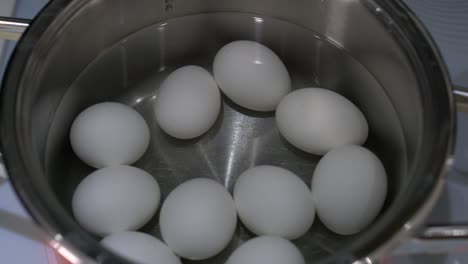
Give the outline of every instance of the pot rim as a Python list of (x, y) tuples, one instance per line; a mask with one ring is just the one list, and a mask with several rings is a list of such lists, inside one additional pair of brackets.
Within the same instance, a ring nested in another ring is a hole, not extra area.
[[(94, 258), (103, 263), (126, 263), (126, 261), (108, 251), (86, 233), (75, 223), (72, 230), (55, 219), (54, 215), (45, 200), (41, 199), (40, 193), (34, 191), (34, 186), (27, 184), (26, 180), (28, 172), (35, 171), (28, 167), (22, 156), (22, 152), (16, 145), (20, 138), (16, 131), (18, 125), (12, 117), (12, 112), (16, 110), (15, 101), (8, 98), (17, 98), (18, 90), (17, 88), (21, 86), (23, 73), (27, 67), (27, 63), (35, 48), (48, 33), (54, 34), (51, 25), (58, 27), (67, 18), (71, 16), (80, 8), (79, 1), (67, 0), (54, 0), (47, 4), (33, 21), (18, 43), (8, 65), (2, 85), (1, 95), (1, 149), (4, 154), (6, 168), (11, 177), (12, 184), (22, 203), (33, 218), (47, 233), (50, 237), (49, 243), (56, 249), (62, 248), (62, 253), (73, 263), (80, 263), (80, 259)], [(368, 257), (363, 258), (362, 263), (372, 263), (372, 260), (380, 258), (401, 241), (415, 233), (418, 227), (429, 213), (442, 191), (446, 180), (446, 174), (453, 161), (453, 155), (455, 131), (455, 107), (450, 79), (447, 68), (433, 39), (414, 13), (400, 0), (396, 0), (391, 3), (381, 0), (365, 0), (370, 4), (368, 8), (380, 8), (381, 6), (398, 10), (399, 19), (404, 20), (407, 27), (411, 28), (420, 35), (438, 66), (439, 73), (444, 80), (446, 92), (448, 97), (447, 124), (448, 130), (443, 141), (445, 147), (443, 155), (439, 153), (437, 158), (438, 164), (432, 165), (437, 167), (437, 179), (426, 199), (419, 204), (418, 209), (411, 213), (405, 223), (398, 230), (394, 230), (386, 241), (380, 241), (368, 255)], [(337, 252), (338, 256), (346, 256), (347, 252), (351, 252), (366, 243), (354, 244), (350, 247), (346, 247)], [(74, 232), (75, 239), (64, 238), (60, 230), (66, 230)], [(324, 260), (325, 262), (336, 261), (336, 254)], [(386, 17), (379, 17), (384, 24)], [(79, 245), (70, 241), (82, 241)], [(25, 175), (21, 179), (14, 175)], [(89, 250), (91, 245), (94, 250)], [(84, 242), (89, 246), (83, 246)]]

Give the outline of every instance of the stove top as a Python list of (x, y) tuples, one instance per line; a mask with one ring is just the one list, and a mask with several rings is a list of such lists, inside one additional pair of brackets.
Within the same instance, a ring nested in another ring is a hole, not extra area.
[[(468, 1), (464, 0), (406, 0), (407, 3), (426, 25), (441, 49), (442, 54), (448, 66), (455, 85), (468, 87)], [(35, 227), (27, 213), (20, 204), (9, 183), (0, 184), (0, 263), (37, 264), (58, 264), (69, 263), (41, 239), (40, 231)], [(458, 113), (458, 133), (454, 169), (450, 172), (447, 185), (438, 203), (427, 220), (428, 225), (468, 224), (468, 113)], [(410, 240), (399, 247), (382, 263), (417, 264), (422, 263), (426, 264), (437, 263), (455, 264), (468, 263), (468, 240), (448, 241), (435, 240), (431, 241)], [(32, 18), (48, 0), (0, 0), (0, 16), (12, 16), (27, 18)], [(14, 47), (14, 42), (6, 43), (0, 41), (0, 80), (7, 59)]]

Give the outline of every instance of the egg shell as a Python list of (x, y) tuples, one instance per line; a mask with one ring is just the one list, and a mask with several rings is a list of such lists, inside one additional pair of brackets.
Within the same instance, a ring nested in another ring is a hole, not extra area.
[(240, 220), (249, 230), (258, 235), (267, 235), (280, 236), (287, 239), (295, 239), (305, 234), (309, 229), (313, 223), (315, 215), (315, 210), (312, 195), (306, 184), (297, 176), (291, 172), (282, 168), (274, 166), (264, 165), (251, 168), (240, 175), (235, 184), (233, 194)]
[(289, 74), (285, 66), (279, 57), (269, 48), (259, 43), (251, 41), (242, 40), (232, 42), (226, 45), (219, 50), (214, 59), (213, 68), (214, 76), (221, 90), (233, 101), (241, 106), (252, 110), (261, 111), (273, 111), (284, 96), (291, 91), (291, 82)]
[(116, 165), (128, 165), (133, 163), (139, 159), (145, 152), (149, 144), (150, 138), (150, 134), (148, 126), (142, 116), (133, 109), (123, 104), (111, 102), (105, 102), (90, 106), (79, 114), (72, 124), (70, 131), (70, 142), (73, 150), (80, 159), (87, 164), (95, 168), (101, 168)]
[(318, 155), (322, 155), (335, 148), (351, 144), (360, 145), (364, 143), (368, 136), (368, 123), (361, 111), (350, 101), (341, 95), (330, 90), (319, 88), (304, 88), (292, 92), (285, 97), (278, 106), (276, 112), (276, 117), (277, 127), (286, 140), (296, 147), (307, 152)]
[(200, 260), (209, 258), (221, 252), (228, 244), (231, 240), (235, 230), (237, 222), (237, 216), (234, 202), (228, 191), (220, 184), (213, 180), (205, 178), (196, 178), (183, 183), (174, 189), (168, 196), (164, 202), (160, 214), (160, 229), (163, 239), (170, 248), (178, 255), (185, 258), (193, 260)]
[(179, 258), (162, 242), (156, 238), (144, 233), (129, 231), (112, 234), (101, 240), (101, 244), (118, 255), (134, 263), (145, 264), (182, 264)]
[(387, 178), (384, 166), (375, 154), (363, 147), (350, 145), (335, 149), (326, 154), (319, 162), (313, 174), (311, 189), (316, 205), (317, 214), (321, 221), (331, 230), (339, 234), (348, 235), (358, 233), (368, 226), (376, 217), (380, 211), (384, 203), (387, 192)]
[(92, 173), (82, 180), (74, 192), (72, 200), (72, 210), (75, 217), (79, 224), (88, 231), (96, 235), (105, 236), (112, 233), (130, 230), (135, 230), (140, 228), (149, 221), (156, 211), (160, 201), (160, 190), (159, 185), (155, 179), (148, 173), (138, 168), (122, 165), (118, 165), (97, 170)]
[(295, 245), (289, 241), (279, 237), (267, 236), (261, 236), (252, 239), (244, 243), (233, 252), (225, 264), (245, 264), (249, 263), (256, 264), (305, 264), (305, 260), (301, 253)]
[(201, 67), (192, 65), (182, 67), (176, 70), (169, 75), (161, 85), (156, 99), (155, 108), (156, 119), (160, 127), (168, 134), (174, 137), (182, 139), (188, 139), (198, 137), (210, 129), (216, 121), (220, 111), (221, 103), (221, 95), (217, 85), (211, 74)]

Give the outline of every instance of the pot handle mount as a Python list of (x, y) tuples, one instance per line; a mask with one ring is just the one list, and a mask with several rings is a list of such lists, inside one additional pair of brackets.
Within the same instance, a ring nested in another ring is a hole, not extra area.
[(454, 94), (458, 112), (463, 112), (468, 113), (468, 88), (463, 88), (458, 86), (454, 86), (454, 90), (453, 92)]
[(21, 36), (28, 26), (29, 26), (30, 20), (24, 19), (5, 17), (0, 17), (0, 39), (18, 41)]

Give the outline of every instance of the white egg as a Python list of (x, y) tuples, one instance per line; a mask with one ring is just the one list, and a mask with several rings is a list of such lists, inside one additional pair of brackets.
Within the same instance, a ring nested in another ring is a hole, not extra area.
[(276, 111), (276, 118), (278, 129), (288, 142), (300, 149), (318, 155), (323, 155), (332, 149), (346, 145), (354, 144), (358, 145), (362, 144), (366, 141), (368, 134), (368, 124), (363, 114), (354, 104), (344, 97), (332, 91), (319, 88), (304, 88), (293, 92), (287, 95), (279, 104)]
[(74, 216), (80, 225), (91, 233), (102, 236), (117, 232), (138, 229), (148, 222), (157, 210), (160, 200), (160, 189), (156, 180), (148, 173), (138, 168), (122, 165), (118, 165), (97, 170), (92, 173), (82, 180), (75, 191), (72, 200), (72, 208)]
[(119, 103), (106, 102), (93, 105), (86, 109), (78, 115), (71, 126), (70, 135), (70, 141), (73, 150), (81, 160), (92, 167), (99, 168), (115, 165), (126, 165), (131, 164), (138, 160), (145, 152), (149, 144), (150, 138), (150, 134), (148, 126), (145, 121), (138, 112), (127, 106)]
[(160, 229), (163, 239), (169, 247), (177, 254), (182, 257), (193, 260), (200, 260), (209, 258), (221, 252), (228, 244), (232, 238), (236, 227), (237, 219), (235, 204), (229, 192), (220, 184), (213, 180), (202, 178), (198, 178), (187, 181), (175, 188), (168, 196), (163, 204), (160, 214)]
[(159, 90), (155, 106), (155, 111), (156, 119), (159, 125), (165, 132), (174, 137), (184, 139), (194, 138), (199, 136), (209, 130), (215, 122), (219, 114), (221, 105), (221, 96), (217, 85), (211, 74), (204, 69), (198, 66), (185, 66), (176, 70), (169, 75), (162, 84)]
[(221, 90), (234, 102), (246, 108), (259, 111), (270, 111), (274, 110), (282, 98), (291, 91), (291, 82), (289, 74), (285, 66), (278, 56), (271, 50), (267, 47), (259, 43), (251, 41), (235, 41), (226, 45), (219, 50), (214, 60), (213, 68), (214, 76)]
[(101, 240), (101, 244), (118, 255), (132, 262), (142, 264), (182, 264), (179, 258), (162, 242), (156, 238), (147, 234), (138, 232), (126, 231), (123, 232), (112, 234)]
[(317, 214), (321, 221), (331, 230), (339, 234), (347, 235), (354, 234), (362, 230), (370, 224), (376, 217), (383, 206), (387, 191), (387, 177), (384, 167), (378, 157), (370, 151), (360, 146), (355, 146), (351, 145), (332, 150), (321, 159), (316, 168), (313, 175), (311, 188), (316, 205)]
[(305, 264), (304, 257), (295, 245), (289, 241), (279, 237), (267, 236), (261, 236), (251, 239), (243, 244), (234, 251), (225, 264), (301, 264)]
[(267, 235), (280, 236), (287, 239), (295, 239), (305, 234), (314, 222), (315, 210), (312, 195), (308, 187), (298, 176), (287, 170), (278, 167), (265, 165), (252, 168), (241, 174), (237, 180), (235, 185), (233, 194), (240, 220), (249, 230), (258, 235)]

